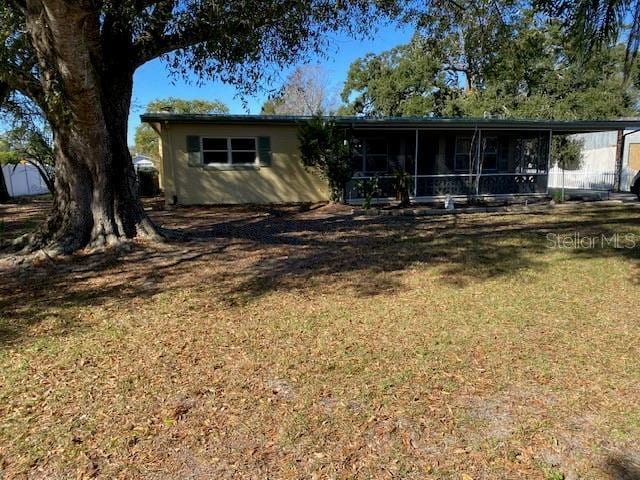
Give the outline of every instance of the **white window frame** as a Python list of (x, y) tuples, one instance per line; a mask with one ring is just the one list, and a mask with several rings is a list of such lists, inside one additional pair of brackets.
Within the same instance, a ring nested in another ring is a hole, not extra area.
[[(213, 167), (220, 166), (253, 166), (258, 165), (259, 161), (258, 148), (258, 137), (228, 137), (220, 136), (218, 137), (212, 136), (210, 137), (201, 137), (200, 142), (200, 147), (202, 154), (202, 161), (205, 166)], [(206, 163), (204, 159), (204, 153), (209, 152), (223, 152), (226, 150), (214, 150), (210, 149), (206, 150), (204, 148), (204, 139), (225, 139), (227, 146), (226, 152), (227, 154), (227, 163)], [(253, 162), (237, 163), (232, 163), (232, 156), (233, 152), (254, 152), (255, 157)], [(253, 140), (255, 148), (250, 150), (232, 150), (232, 140)]]
[(467, 166), (464, 168), (458, 168), (458, 156), (463, 154), (458, 152), (458, 141), (468, 140), (472, 149), (473, 147), (473, 137), (469, 136), (455, 136), (454, 153), (454, 161), (453, 163), (454, 171), (458, 172), (461, 171), (468, 172), (472, 164), (471, 152), (466, 152), (464, 153), (468, 158)]
[(485, 158), (486, 150), (481, 151), (482, 159), (482, 170), (485, 171), (494, 172), (498, 171), (499, 167), (499, 153), (498, 136), (483, 136), (482, 143), (486, 145), (485, 141), (490, 139), (495, 141), (496, 145), (495, 152), (489, 153), (491, 155), (495, 155), (496, 160), (495, 164), (495, 168), (485, 168)]

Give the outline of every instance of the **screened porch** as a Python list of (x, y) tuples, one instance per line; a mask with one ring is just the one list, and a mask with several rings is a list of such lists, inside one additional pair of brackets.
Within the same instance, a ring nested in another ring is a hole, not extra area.
[(352, 139), (354, 176), (347, 185), (346, 194), (347, 201), (359, 201), (363, 196), (359, 186), (365, 179), (375, 179), (377, 187), (374, 197), (379, 200), (393, 200), (397, 194), (397, 178), (400, 171), (409, 177), (409, 194), (416, 201), (442, 198), (448, 195), (471, 197), (530, 195), (546, 195), (549, 163), (551, 134), (549, 130), (531, 131), (478, 129), (449, 131), (443, 130), (379, 130), (354, 130)]

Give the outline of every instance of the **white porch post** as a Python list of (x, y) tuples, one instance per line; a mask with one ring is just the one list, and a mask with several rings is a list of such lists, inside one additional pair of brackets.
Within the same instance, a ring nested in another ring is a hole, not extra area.
[(418, 197), (417, 191), (418, 179), (417, 174), (418, 176), (418, 156), (419, 148), (418, 150), (419, 132), (417, 128), (415, 131), (415, 142), (414, 165), (414, 198)]

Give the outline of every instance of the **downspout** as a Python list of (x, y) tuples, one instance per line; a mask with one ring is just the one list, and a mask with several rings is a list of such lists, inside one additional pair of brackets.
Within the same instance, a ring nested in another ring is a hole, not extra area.
[[(350, 144), (350, 160), (353, 161), (353, 148), (354, 140), (356, 137), (356, 133), (355, 124), (356, 123), (352, 122), (345, 127), (349, 130), (350, 136), (349, 142)], [(376, 195), (375, 204), (377, 205), (379, 201), (379, 195), (377, 191), (375, 194)], [(344, 193), (345, 200), (346, 200), (347, 192), (346, 186), (345, 184)], [(352, 173), (351, 181), (354, 179), (353, 172)], [(348, 200), (351, 201), (351, 195)], [(364, 157), (362, 163), (364, 165)]]

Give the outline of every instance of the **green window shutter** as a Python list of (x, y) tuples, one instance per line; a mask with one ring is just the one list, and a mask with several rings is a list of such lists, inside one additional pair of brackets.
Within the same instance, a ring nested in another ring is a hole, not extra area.
[(259, 161), (261, 166), (271, 166), (272, 162), (271, 141), (269, 136), (258, 137), (258, 151)]
[(186, 143), (187, 161), (189, 166), (197, 167), (203, 165), (202, 158), (201, 145), (199, 136), (186, 136)]

